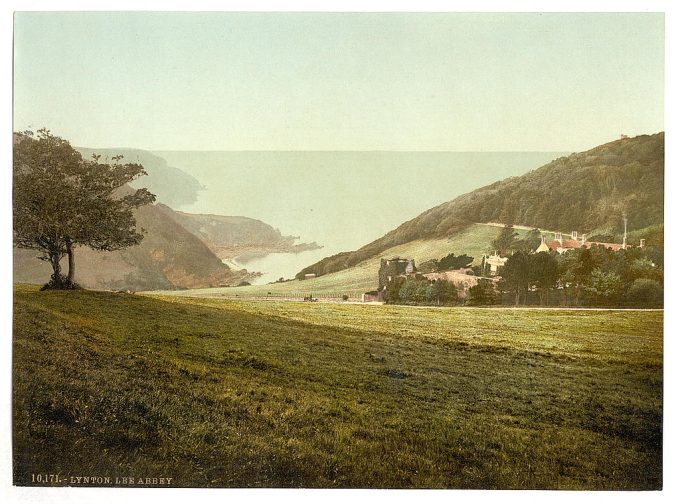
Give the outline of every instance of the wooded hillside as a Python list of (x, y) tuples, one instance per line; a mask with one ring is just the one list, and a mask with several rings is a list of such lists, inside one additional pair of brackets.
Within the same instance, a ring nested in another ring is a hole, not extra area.
[(501, 222), (569, 232), (574, 230), (591, 235), (617, 236), (622, 233), (622, 216), (627, 215), (629, 232), (663, 224), (664, 152), (664, 132), (655, 134), (623, 139), (608, 143), (587, 151), (559, 158), (522, 176), (507, 178), (458, 197), (423, 213), (356, 251), (341, 253), (324, 259), (302, 270), (298, 276), (310, 273), (321, 275), (351, 267), (391, 247), (419, 239), (430, 239), (446, 237), (476, 222)]

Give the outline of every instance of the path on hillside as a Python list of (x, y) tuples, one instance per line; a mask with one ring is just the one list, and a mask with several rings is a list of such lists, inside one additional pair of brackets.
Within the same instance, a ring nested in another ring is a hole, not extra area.
[[(548, 230), (530, 226), (518, 225), (512, 225), (512, 228), (520, 230), (531, 231), (537, 229), (542, 233), (552, 233), (554, 234), (560, 232), (558, 231)], [(488, 222), (486, 223), (474, 223), (476, 224), (503, 228), (507, 226), (506, 224), (494, 222)]]

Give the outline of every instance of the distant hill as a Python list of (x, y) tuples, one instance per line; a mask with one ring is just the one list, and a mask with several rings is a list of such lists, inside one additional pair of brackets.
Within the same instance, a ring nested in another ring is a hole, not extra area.
[(460, 196), (423, 213), (356, 251), (340, 253), (322, 260), (302, 270), (297, 276), (302, 277), (308, 273), (323, 275), (351, 267), (392, 247), (416, 240), (443, 238), (451, 235), (476, 222), (502, 222), (569, 232), (575, 230), (593, 235), (620, 235), (622, 228), (622, 215), (627, 214), (629, 231), (652, 227), (657, 230), (663, 225), (664, 149), (664, 132), (622, 139), (602, 145), (588, 151), (561, 157), (523, 176), (507, 178)]
[(108, 148), (104, 149), (75, 147), (85, 158), (89, 158), (94, 154), (100, 155), (104, 158), (110, 158), (117, 155), (123, 155), (125, 162), (138, 163), (143, 165), (148, 175), (137, 180), (132, 184), (135, 188), (146, 187), (157, 196), (157, 200), (170, 206), (176, 208), (193, 203), (197, 200), (197, 193), (204, 188), (197, 179), (178, 168), (169, 165), (165, 159), (144, 150), (125, 148)]
[(196, 214), (175, 211), (164, 205), (159, 205), (159, 209), (184, 228), (199, 238), (221, 259), (232, 259), (242, 255), (260, 256), (275, 252), (298, 252), (320, 248), (316, 243), (294, 244), (298, 237), (294, 236), (283, 236), (279, 230), (259, 220), (246, 217)]
[[(234, 285), (253, 276), (244, 270), (234, 272), (218, 258), (203, 241), (175, 221), (171, 215), (173, 211), (164, 205), (157, 204), (139, 208), (136, 212), (137, 226), (146, 230), (146, 234), (140, 245), (116, 252), (97, 252), (81, 247), (76, 250), (76, 281), (87, 288), (145, 290), (187, 288)], [(51, 268), (48, 263), (36, 259), (37, 255), (35, 251), (14, 248), (14, 282), (43, 283), (49, 279)]]

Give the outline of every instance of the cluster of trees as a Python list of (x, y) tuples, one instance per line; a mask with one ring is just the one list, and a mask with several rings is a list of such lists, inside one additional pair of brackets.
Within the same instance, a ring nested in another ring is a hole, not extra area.
[[(65, 140), (53, 135), (47, 129), (40, 129), (35, 137), (32, 132), (15, 133), (13, 156), (13, 237), (15, 246), (39, 251), (39, 259), (50, 262), (54, 272), (45, 288), (75, 288), (75, 248), (80, 245), (103, 251), (119, 250), (141, 242), (144, 230), (137, 231), (133, 210), (154, 201), (156, 197), (146, 189), (133, 190), (128, 184), (146, 173), (141, 165), (121, 162), (121, 156), (114, 157), (111, 164), (101, 162), (99, 155), (87, 160)], [(68, 255), (68, 275), (62, 275), (60, 260)]]
[(531, 253), (520, 249), (510, 254), (505, 265), (500, 271), (500, 281), (484, 278), (468, 290), (466, 297), (461, 296), (456, 286), (444, 280), (431, 281), (420, 276), (413, 278), (396, 277), (386, 285), (385, 302), (393, 304), (448, 306), (463, 304), (478, 306), (498, 304), (618, 307), (663, 307), (663, 250), (655, 247), (633, 248), (616, 251), (599, 245), (589, 249), (585, 248), (569, 250), (561, 254), (554, 252)]
[(387, 283), (385, 294), (385, 301), (389, 304), (423, 305), (436, 306), (449, 306), (459, 304), (459, 299), (458, 290), (454, 284), (440, 279), (432, 281), (424, 278), (408, 278), (398, 277)]
[(514, 229), (512, 225), (507, 225), (502, 228), (497, 237), (490, 243), (493, 250), (502, 256), (506, 256), (517, 251), (531, 252), (537, 249), (541, 242), (541, 233), (539, 229), (534, 229), (528, 232), (524, 238), (520, 239), (518, 234)]
[(448, 271), (469, 268), (472, 264), (474, 258), (466, 254), (458, 255), (451, 253), (446, 256), (438, 260), (436, 259), (432, 259), (424, 262), (419, 265), (419, 271), (423, 273), (427, 273)]
[(574, 306), (663, 306), (663, 251), (657, 248), (632, 248), (616, 251), (600, 246), (569, 250), (561, 254), (542, 252), (533, 255), (519, 250), (511, 255), (501, 271), (500, 291), (510, 295), (510, 300), (505, 301), (516, 304), (556, 304)]
[(500, 299), (500, 295), (493, 281), (489, 279), (481, 279), (478, 283), (470, 288), (468, 292), (467, 304), (474, 306), (481, 306), (497, 304)]

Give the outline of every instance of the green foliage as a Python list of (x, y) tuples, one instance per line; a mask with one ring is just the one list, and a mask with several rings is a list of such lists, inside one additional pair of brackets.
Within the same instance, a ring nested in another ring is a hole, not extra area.
[(474, 306), (481, 306), (498, 304), (498, 294), (494, 282), (488, 279), (480, 279), (477, 284), (469, 288), (468, 295), (467, 304)]
[(510, 291), (514, 293), (515, 306), (520, 304), (520, 296), (523, 292), (526, 295), (530, 280), (530, 255), (523, 251), (518, 251), (511, 255), (501, 271), (502, 277), (502, 289)]
[[(406, 280), (404, 277), (395, 277), (385, 286), (385, 290), (383, 296), (385, 302), (389, 304), (397, 304), (400, 302), (401, 294), (401, 290)], [(410, 286), (407, 291), (411, 290)]]
[(394, 304), (417, 305), (444, 306), (449, 306), (457, 304), (458, 300), (458, 291), (455, 285), (442, 279), (431, 281), (426, 279), (398, 278), (396, 283), (394, 280), (387, 285), (387, 293), (393, 293), (396, 289), (396, 285), (400, 286), (397, 297), (392, 294), (388, 295), (389, 303)]
[(406, 279), (403, 283), (399, 291), (398, 297), (400, 304), (418, 304), (416, 298), (417, 293), (420, 282), (410, 279)]
[[(120, 157), (113, 157), (113, 164), (100, 163), (98, 155), (87, 161), (65, 140), (55, 136), (45, 129), (40, 129), (36, 138), (30, 132), (15, 134), (13, 161), (13, 196), (14, 243), (18, 247), (37, 250), (42, 254), (39, 258), (52, 263), (53, 273), (50, 285), (56, 288), (69, 287), (74, 281), (74, 246), (81, 245), (97, 250), (110, 251), (122, 249), (139, 243), (144, 235), (137, 231), (132, 209), (154, 202), (155, 196), (145, 189), (131, 190), (128, 184), (146, 173), (140, 164), (120, 164)], [(69, 257), (69, 275), (63, 283), (59, 261), (67, 253)]]
[(445, 306), (458, 304), (459, 298), (458, 288), (450, 282), (440, 279), (438, 279), (429, 284), (433, 294), (429, 300), (428, 298), (428, 304), (435, 304), (438, 306), (444, 305)]
[(529, 255), (529, 266), (530, 270), (529, 275), (530, 284), (538, 290), (540, 295), (539, 303), (543, 304), (547, 303), (547, 292), (554, 287), (559, 277), (558, 272), (558, 264), (554, 254), (546, 252), (541, 252)]
[[(660, 249), (662, 249), (664, 245), (664, 223), (659, 223), (644, 228), (631, 231), (628, 234), (628, 242), (633, 245), (638, 245), (640, 239), (645, 239), (646, 245), (648, 247), (654, 247)], [(619, 237), (617, 237), (618, 242)]]
[(492, 241), (491, 245), (492, 249), (500, 255), (503, 256), (507, 255), (513, 248), (517, 239), (518, 235), (511, 225), (507, 225), (501, 229), (496, 239)]
[(594, 265), (592, 255), (589, 249), (583, 248), (569, 250), (556, 256), (558, 275), (565, 297), (565, 304), (569, 304), (580, 305), (581, 297), (585, 287), (589, 282)]
[(632, 261), (629, 267), (631, 276), (636, 279), (651, 279), (657, 281), (657, 283), (662, 280), (662, 271), (649, 257), (640, 257)]
[(596, 267), (591, 274), (590, 282), (586, 289), (593, 303), (599, 306), (613, 306), (619, 303), (625, 290), (625, 286), (621, 276), (613, 272), (608, 272)]
[(540, 230), (535, 228), (528, 232), (524, 238), (516, 240), (512, 248), (515, 250), (522, 250), (526, 252), (534, 252), (538, 248), (541, 243), (541, 234)]
[(471, 266), (473, 259), (474, 258), (465, 254), (459, 255), (452, 253), (440, 259), (437, 265), (438, 271), (447, 271), (468, 268)]
[[(514, 294), (514, 304), (529, 303), (529, 292), (537, 292), (538, 298), (533, 300), (539, 304), (550, 304), (550, 294), (558, 286), (561, 293), (560, 303), (577, 306), (585, 305), (606, 306), (636, 306), (636, 299), (642, 300), (640, 306), (648, 306), (655, 303), (649, 299), (658, 299), (663, 296), (657, 292), (662, 289), (663, 269), (652, 258), (659, 258), (659, 251), (653, 248), (633, 248), (616, 251), (601, 246), (570, 250), (562, 254), (543, 252), (535, 254), (527, 254), (521, 251), (511, 255), (501, 273), (502, 277), (501, 286), (503, 290)], [(638, 294), (623, 297), (636, 281), (643, 279), (651, 281), (639, 284), (633, 292)]]
[(422, 262), (418, 265), (418, 270), (422, 273), (431, 273), (439, 271), (439, 261), (436, 259), (429, 259), (429, 260)]
[(505, 265), (501, 270), (502, 280), (502, 288), (513, 292), (515, 305), (519, 305), (522, 293), (526, 304), (529, 289), (536, 289), (539, 294), (539, 304), (547, 304), (547, 294), (555, 285), (559, 278), (559, 265), (554, 253), (543, 252), (532, 254), (520, 250), (511, 255)]
[(638, 307), (663, 307), (663, 290), (660, 283), (658, 281), (647, 278), (637, 278), (631, 285), (626, 294), (626, 300), (628, 304)]
[(61, 275), (57, 278), (53, 275), (48, 282), (41, 287), (41, 291), (57, 289), (64, 290), (73, 290), (82, 288), (78, 284), (74, 282), (70, 282), (67, 276)]

